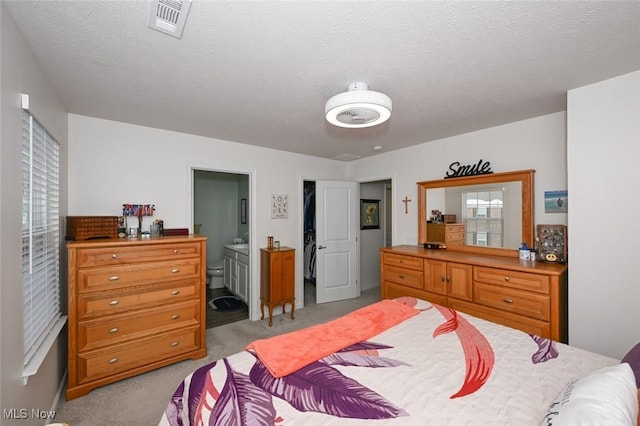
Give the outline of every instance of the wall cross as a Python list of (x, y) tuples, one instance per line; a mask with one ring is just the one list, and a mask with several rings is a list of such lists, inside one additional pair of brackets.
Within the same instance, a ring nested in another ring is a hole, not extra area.
[(412, 200), (407, 197), (409, 196), (405, 196), (405, 197), (402, 201), (404, 204), (405, 202), (405, 214), (408, 214), (408, 203), (412, 201)]

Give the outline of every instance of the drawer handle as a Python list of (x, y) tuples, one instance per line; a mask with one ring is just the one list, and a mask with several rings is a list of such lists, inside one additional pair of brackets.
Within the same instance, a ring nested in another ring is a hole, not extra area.
[(509, 280), (510, 282), (510, 277), (506, 276), (508, 277), (504, 277), (504, 280), (508, 282)]
[(174, 290), (170, 293), (173, 295), (179, 295), (180, 293), (180, 291), (178, 290)]
[(451, 280), (452, 279), (448, 276), (446, 276), (446, 282), (450, 282)]
[(443, 276), (441, 276), (441, 280), (443, 283), (446, 279), (446, 278), (443, 274)]
[(112, 254), (112, 258), (114, 259), (117, 258), (117, 254)]
[(505, 298), (502, 300), (506, 303), (510, 303), (509, 304), (513, 303), (513, 300), (509, 298)]
[(402, 264), (405, 262), (402, 260), (401, 260), (398, 262)]
[(401, 274), (399, 274), (399, 278), (401, 279), (405, 279), (405, 276)]
[(171, 319), (175, 320), (180, 318), (180, 315), (176, 314), (175, 314), (173, 315), (172, 315)]
[(119, 280), (119, 277), (117, 276), (111, 276), (109, 279), (109, 281), (115, 281)]
[(110, 305), (114, 306), (119, 304), (119, 301), (117, 300), (113, 300), (109, 302), (109, 306)]
[(113, 333), (111, 334), (119, 332), (119, 328), (115, 327), (113, 329), (112, 327), (109, 331), (109, 333)]
[(178, 249), (174, 249), (173, 253), (176, 254), (178, 254), (179, 250), (178, 252)]
[(179, 268), (175, 268), (171, 270), (172, 273), (176, 273), (180, 272), (180, 269)]
[(171, 343), (172, 348), (173, 347), (177, 347), (179, 345), (179, 341), (175, 341)]
[(109, 360), (108, 363), (110, 364), (114, 364), (118, 362), (118, 358), (113, 358)]

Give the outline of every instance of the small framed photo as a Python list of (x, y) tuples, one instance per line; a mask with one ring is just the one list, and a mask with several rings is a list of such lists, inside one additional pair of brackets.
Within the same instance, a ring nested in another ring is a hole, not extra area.
[(380, 229), (380, 200), (361, 199), (360, 208), (360, 222), (361, 224), (360, 229)]
[(566, 190), (561, 191), (544, 191), (544, 197), (545, 213), (568, 213), (568, 195)]

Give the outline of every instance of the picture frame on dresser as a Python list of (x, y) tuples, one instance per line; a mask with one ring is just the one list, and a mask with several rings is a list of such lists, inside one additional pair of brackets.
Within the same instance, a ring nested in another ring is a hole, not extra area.
[(366, 199), (360, 199), (360, 230), (373, 229), (380, 229), (380, 200)]

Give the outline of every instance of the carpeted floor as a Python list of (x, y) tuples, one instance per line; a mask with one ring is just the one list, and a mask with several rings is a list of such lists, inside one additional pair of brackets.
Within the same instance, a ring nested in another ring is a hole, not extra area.
[(85, 396), (69, 401), (60, 400), (54, 422), (64, 422), (71, 426), (140, 426), (157, 425), (169, 401), (180, 381), (195, 369), (242, 350), (251, 342), (257, 339), (265, 338), (328, 321), (352, 311), (380, 300), (380, 288), (363, 291), (360, 298), (322, 304), (308, 304), (302, 309), (296, 311), (295, 320), (291, 320), (289, 315), (274, 315), (272, 328), (268, 326), (268, 321), (251, 321), (247, 319), (211, 328), (206, 331), (208, 355), (200, 360), (187, 360), (95, 389)]
[[(208, 329), (250, 318), (248, 317), (248, 307), (246, 306), (241, 309), (230, 311), (220, 311), (212, 309), (208, 302), (207, 304), (206, 319), (206, 328)], [(225, 288), (221, 288), (219, 289), (207, 289), (207, 302), (218, 297), (227, 296), (234, 296)]]

